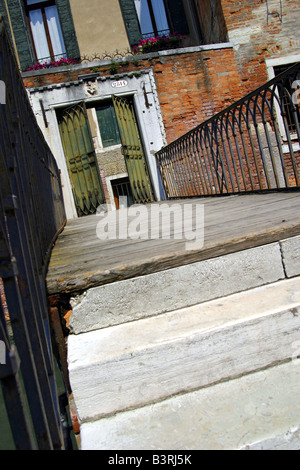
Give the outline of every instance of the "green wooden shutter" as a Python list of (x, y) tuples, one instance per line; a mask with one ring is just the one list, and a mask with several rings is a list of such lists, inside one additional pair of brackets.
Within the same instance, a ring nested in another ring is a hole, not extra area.
[(127, 99), (129, 98), (113, 96), (113, 102), (115, 109), (122, 143), (122, 147), (132, 192), (135, 203), (140, 204), (151, 202), (154, 201), (151, 181), (147, 164), (135, 116), (133, 101)]
[[(20, 64), (22, 71), (26, 70), (35, 63), (35, 56), (34, 51), (31, 40), (23, 2), (16, 0), (11, 0), (7, 3), (9, 11), (11, 23), (14, 34), (15, 41), (18, 53)], [(3, 16), (11, 39), (11, 34), (9, 25), (5, 3), (3, 0), (0, 1), (1, 8), (1, 13)]]
[(114, 108), (113, 103), (108, 103), (96, 108), (96, 112), (100, 131), (103, 147), (106, 147), (120, 144), (121, 143), (118, 126), (117, 120)]
[[(17, 0), (11, 0), (7, 2), (9, 10), (10, 17), (21, 67), (22, 71), (26, 71), (31, 66), (35, 64), (36, 60), (30, 34), (23, 1)], [(80, 58), (80, 53), (77, 41), (69, 0), (56, 0), (56, 4), (67, 54), (68, 58)], [(5, 20), (6, 25), (10, 35), (10, 31), (5, 4), (4, 0), (0, 0), (1, 13)]]
[(104, 193), (91, 134), (85, 104), (83, 102), (72, 106), (62, 111), (58, 117), (59, 127), (62, 143), (66, 160), (75, 203), (78, 215), (81, 216), (95, 213), (98, 206), (104, 202)]
[(182, 0), (165, 0), (166, 7), (168, 14), (169, 19), (171, 23), (171, 28), (173, 32), (177, 32), (183, 34), (189, 34), (189, 29)]
[(141, 33), (138, 19), (135, 7), (133, 0), (119, 0), (120, 5), (125, 25), (129, 42), (131, 46), (138, 44), (142, 38), (142, 34)]
[(76, 35), (72, 14), (70, 6), (69, 0), (56, 0), (56, 4), (61, 27), (65, 45), (66, 51), (68, 58), (76, 59), (80, 57), (80, 53)]

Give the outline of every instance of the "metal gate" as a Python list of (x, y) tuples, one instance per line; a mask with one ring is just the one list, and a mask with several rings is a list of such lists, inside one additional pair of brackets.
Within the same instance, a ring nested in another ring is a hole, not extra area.
[(59, 116), (59, 127), (70, 179), (76, 208), (79, 217), (81, 216), (95, 213), (98, 206), (104, 202), (104, 195), (90, 129), (85, 105), (83, 102), (65, 109)]
[(148, 203), (154, 201), (152, 188), (148, 169), (136, 121), (133, 102), (129, 98), (113, 96), (113, 102), (117, 118), (126, 165), (135, 204), (136, 203)]

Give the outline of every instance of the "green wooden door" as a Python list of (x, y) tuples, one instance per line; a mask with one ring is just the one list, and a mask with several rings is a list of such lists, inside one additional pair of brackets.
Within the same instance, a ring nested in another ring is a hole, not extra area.
[(135, 117), (133, 101), (128, 98), (113, 96), (113, 102), (117, 118), (123, 150), (130, 183), (135, 203), (146, 203), (154, 201), (152, 188), (147, 165)]
[(98, 206), (104, 202), (104, 194), (101, 181), (90, 129), (86, 109), (84, 103), (80, 103), (64, 110), (59, 117), (59, 128), (66, 159), (76, 207), (78, 216), (81, 216), (95, 213)]

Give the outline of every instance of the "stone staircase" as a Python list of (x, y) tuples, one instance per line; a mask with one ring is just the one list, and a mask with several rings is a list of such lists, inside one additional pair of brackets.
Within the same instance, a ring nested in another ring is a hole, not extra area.
[(276, 242), (197, 262), (92, 288), (72, 299), (73, 310), (70, 322), (72, 334), (68, 337), (68, 358), (69, 374), (80, 425), (81, 449), (160, 450), (300, 449), (300, 307), (300, 237), (296, 236)]

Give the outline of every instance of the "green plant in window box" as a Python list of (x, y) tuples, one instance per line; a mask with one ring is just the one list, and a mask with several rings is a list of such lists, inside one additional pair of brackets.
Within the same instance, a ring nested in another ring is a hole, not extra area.
[(155, 37), (151, 37), (146, 39), (142, 39), (139, 44), (133, 47), (133, 50), (135, 54), (142, 53), (146, 53), (153, 52), (161, 50), (166, 50), (176, 48), (181, 46), (182, 41), (185, 37), (178, 33), (173, 33), (166, 35), (159, 35)]
[(118, 67), (116, 63), (114, 62), (113, 61), (110, 65), (110, 74), (112, 75), (116, 75), (118, 71)]

